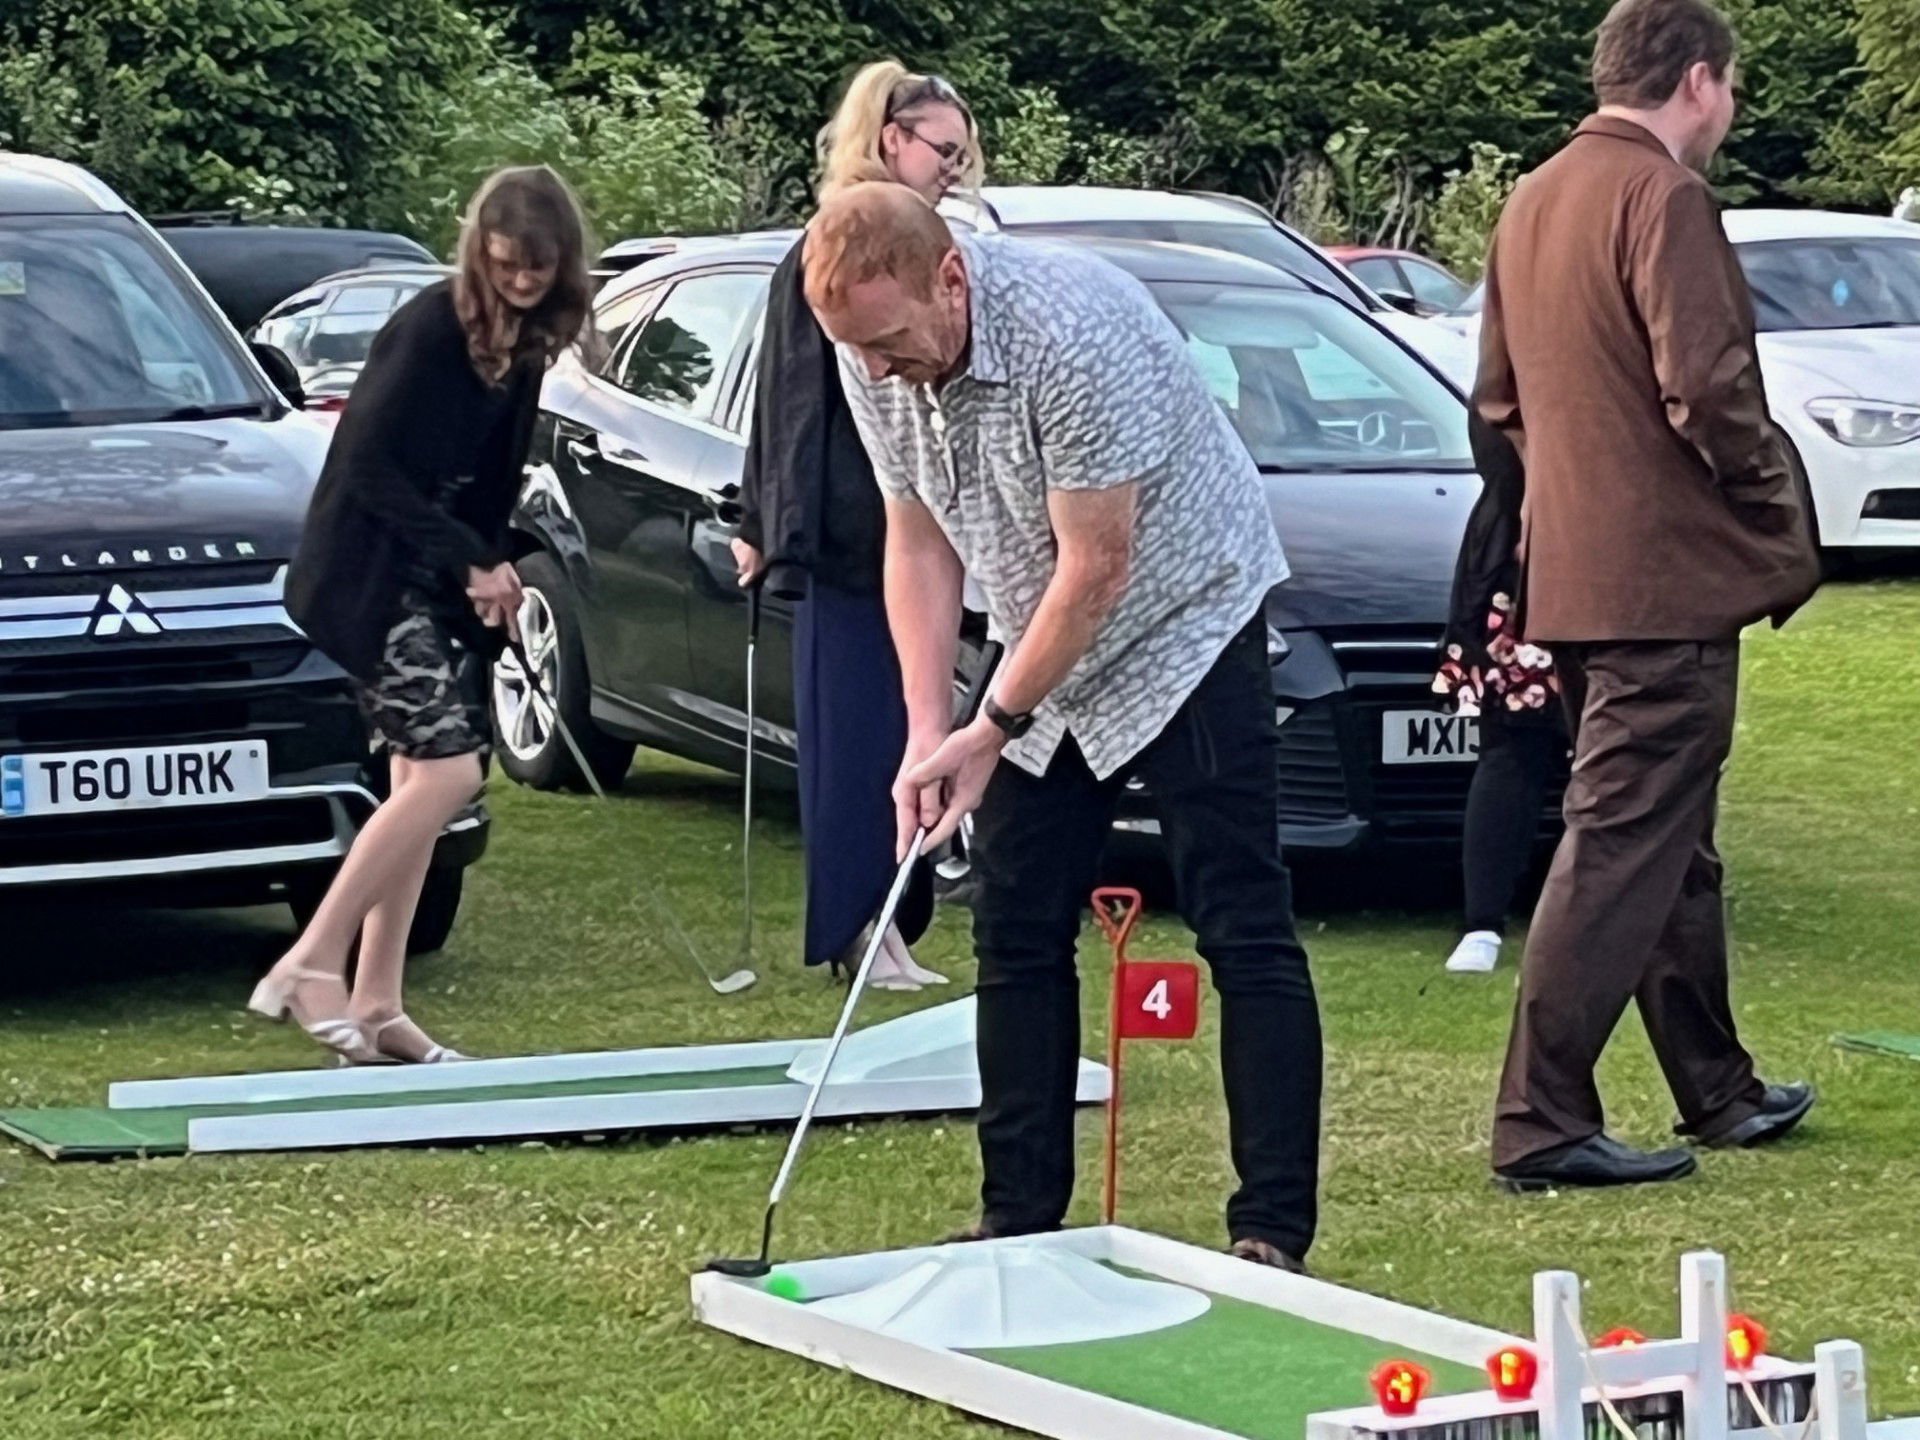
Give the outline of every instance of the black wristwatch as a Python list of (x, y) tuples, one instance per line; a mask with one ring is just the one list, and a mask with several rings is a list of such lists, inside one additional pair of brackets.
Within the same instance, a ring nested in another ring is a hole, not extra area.
[(1011, 740), (1018, 740), (1030, 730), (1034, 722), (1034, 716), (1031, 711), (1013, 714), (1003, 709), (989, 696), (982, 705), (985, 716)]

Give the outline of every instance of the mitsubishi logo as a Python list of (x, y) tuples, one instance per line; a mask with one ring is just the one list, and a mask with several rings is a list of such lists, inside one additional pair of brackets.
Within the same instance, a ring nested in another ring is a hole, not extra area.
[(91, 633), (98, 638), (120, 635), (125, 631), (141, 635), (159, 634), (161, 628), (156, 620), (136, 598), (121, 585), (115, 584), (103, 597), (96, 611)]

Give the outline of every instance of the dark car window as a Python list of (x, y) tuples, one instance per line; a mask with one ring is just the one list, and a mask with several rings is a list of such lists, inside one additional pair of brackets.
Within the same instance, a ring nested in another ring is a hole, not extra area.
[(600, 306), (595, 312), (594, 321), (608, 356), (604, 373), (611, 374), (616, 363), (625, 357), (618, 357), (617, 353), (635, 319), (647, 312), (658, 297), (662, 288), (658, 285), (646, 285), (630, 289)]
[(1319, 294), (1235, 285), (1159, 282), (1149, 288), (1188, 341), (1189, 352), (1257, 463), (1271, 470), (1345, 470), (1470, 469), (1466, 408), (1458, 396), (1375, 325), (1346, 306)]
[(1389, 257), (1377, 256), (1361, 258), (1350, 262), (1347, 268), (1364, 283), (1376, 291), (1406, 291), (1407, 284), (1393, 260)]
[(1758, 330), (1768, 331), (1920, 326), (1920, 240), (1893, 238), (1822, 238), (1750, 243), (1735, 247), (1753, 295)]
[(723, 271), (692, 275), (673, 286), (659, 307), (642, 325), (635, 340), (615, 367), (614, 382), (640, 399), (685, 411), (699, 419), (712, 418), (732, 354), (767, 286), (764, 272)]
[(336, 365), (364, 363), (379, 331), (402, 304), (434, 281), (431, 275), (372, 284), (340, 286), (319, 305), (278, 308), (258, 329), (259, 338), (282, 349), (303, 372)]
[(0, 428), (119, 423), (161, 418), (188, 406), (222, 407), (269, 403), (244, 365), (236, 342), (165, 262), (144, 230), (122, 216), (44, 217), (0, 221)]
[(1424, 305), (1442, 311), (1454, 311), (1464, 301), (1467, 291), (1461, 282), (1441, 267), (1418, 260), (1402, 259), (1400, 268), (1408, 283), (1415, 298)]
[(1274, 225), (1225, 221), (1135, 221), (1062, 222), (1018, 227), (1018, 233), (1065, 236), (1084, 235), (1193, 245), (1245, 256), (1307, 279), (1364, 308), (1373, 308), (1349, 276), (1324, 255)]

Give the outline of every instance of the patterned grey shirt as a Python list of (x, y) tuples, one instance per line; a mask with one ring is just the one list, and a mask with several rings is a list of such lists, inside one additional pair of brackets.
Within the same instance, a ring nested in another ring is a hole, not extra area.
[(1066, 244), (956, 235), (970, 280), (971, 342), (967, 366), (936, 394), (893, 377), (876, 383), (844, 347), (839, 358), (850, 408), (884, 491), (926, 504), (984, 596), (996, 635), (1017, 645), (1055, 571), (1056, 549), (1047, 504), (1048, 492), (1139, 483), (1130, 571), (1123, 594), (1080, 661), (1037, 708), (1034, 728), (1004, 753), (1032, 774), (1044, 774), (1064, 736), (1070, 732), (1096, 777), (1118, 772), (1159, 734), (1287, 569), (1254, 464), (1187, 352), (1182, 336), (1138, 281), (1089, 251)]

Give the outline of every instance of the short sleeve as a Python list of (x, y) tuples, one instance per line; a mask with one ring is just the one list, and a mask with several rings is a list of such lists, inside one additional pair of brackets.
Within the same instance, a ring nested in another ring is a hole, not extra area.
[(1086, 273), (1063, 277), (1072, 302), (1054, 307), (1035, 346), (1034, 420), (1047, 486), (1059, 490), (1101, 490), (1136, 481), (1170, 462), (1180, 405), (1168, 401), (1184, 388), (1203, 385), (1179, 333), (1137, 281), (1103, 261), (1088, 256)]
[(863, 372), (857, 361), (845, 347), (836, 347), (843, 391), (856, 428), (873, 469), (876, 480), (885, 496), (903, 500), (916, 497), (890, 422), (878, 403), (874, 385)]

